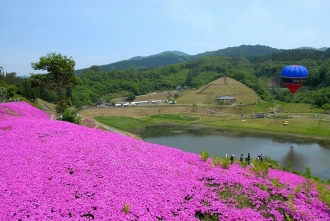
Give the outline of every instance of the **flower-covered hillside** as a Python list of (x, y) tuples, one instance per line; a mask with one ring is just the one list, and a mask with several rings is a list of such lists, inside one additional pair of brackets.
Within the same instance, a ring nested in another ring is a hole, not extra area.
[(89, 128), (65, 122), (51, 120), (41, 115), (39, 110), (23, 102), (25, 114), (17, 107), (23, 103), (0, 104), (0, 121), (0, 220), (197, 220), (201, 219), (224, 220), (330, 220), (329, 208), (318, 199), (319, 195), (314, 186), (301, 177), (278, 170), (270, 170), (268, 175), (257, 177), (248, 166), (246, 169), (235, 163), (225, 170), (218, 166), (211, 166), (210, 160), (202, 161), (199, 155), (184, 152), (178, 149), (147, 143), (143, 141), (109, 132)]
[(0, 117), (11, 116), (34, 117), (37, 118), (49, 118), (49, 114), (41, 110), (34, 107), (28, 103), (26, 102), (20, 101), (22, 102), (14, 102), (4, 103), (0, 103)]

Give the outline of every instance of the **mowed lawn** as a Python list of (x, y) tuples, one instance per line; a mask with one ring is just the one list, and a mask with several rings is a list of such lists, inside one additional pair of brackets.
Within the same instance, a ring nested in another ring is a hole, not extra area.
[(92, 119), (97, 116), (121, 116), (137, 118), (141, 118), (147, 116), (161, 114), (217, 114), (212, 110), (200, 108), (194, 108), (188, 105), (174, 105), (168, 104), (166, 105), (135, 106), (127, 107), (117, 107), (97, 108), (93, 108), (83, 109), (79, 111), (80, 114), (88, 118)]
[(189, 125), (193, 122), (195, 122), (200, 119), (193, 116), (181, 114), (159, 114), (157, 115), (153, 115), (141, 118), (124, 117), (116, 116), (99, 116), (95, 117), (96, 120), (107, 125), (123, 130), (130, 131), (134, 129), (153, 125), (176, 124), (183, 126), (184, 125)]

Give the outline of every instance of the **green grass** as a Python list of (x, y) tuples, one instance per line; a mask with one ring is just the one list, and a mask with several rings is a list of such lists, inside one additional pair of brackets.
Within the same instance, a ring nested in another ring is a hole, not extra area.
[[(203, 105), (204, 108), (199, 107), (198, 110), (204, 110), (200, 112), (192, 111), (197, 109), (191, 106), (187, 106), (176, 113), (166, 113), (175, 109), (176, 104), (169, 110), (158, 107), (158, 113), (154, 114), (138, 115), (133, 115), (138, 111), (142, 112), (137, 108), (128, 108), (122, 109), (125, 113), (127, 117), (119, 116), (98, 116), (94, 118), (103, 123), (121, 130), (131, 132), (135, 129), (149, 126), (170, 125), (175, 125), (188, 127), (196, 125), (219, 129), (257, 132), (277, 134), (285, 134), (288, 136), (303, 136), (315, 138), (321, 138), (330, 139), (330, 116), (322, 113), (321, 109), (309, 104), (286, 103), (275, 101), (271, 103), (257, 102), (253, 105), (220, 106), (216, 105)], [(251, 116), (258, 112), (268, 113), (269, 118), (260, 118), (262, 119), (251, 118)], [(276, 113), (274, 116), (269, 112), (275, 108), (278, 109), (281, 107), (282, 113)], [(286, 126), (282, 125), (284, 120), (288, 120), (289, 124)], [(217, 110), (215, 112), (210, 112), (209, 109)], [(155, 107), (150, 107), (150, 110)], [(313, 117), (315, 113), (317, 116)]]
[(290, 115), (294, 113), (303, 113), (311, 115), (316, 114), (320, 114), (324, 113), (324, 110), (320, 108), (310, 104), (298, 103), (287, 103), (274, 100), (276, 101), (270, 102), (266, 102), (258, 101), (252, 104), (244, 105), (245, 104), (241, 105), (242, 104), (238, 103), (234, 106), (230, 105), (202, 105), (210, 109), (214, 109), (219, 111), (220, 112), (225, 112), (225, 113), (249, 115), (255, 113), (267, 113), (271, 115), (271, 111), (275, 110), (280, 114), (281, 114), (277, 111), (282, 110), (282, 114)]
[[(316, 120), (310, 117), (291, 117), (286, 115), (280, 118), (273, 118), (251, 119), (240, 119), (220, 118), (216, 118), (212, 121), (203, 122), (206, 125), (221, 128), (225, 126), (227, 130), (240, 130), (264, 132), (269, 132), (282, 133), (296, 135), (316, 136), (318, 137), (322, 136), (326, 137), (330, 137), (330, 122), (325, 120), (321, 121), (320, 120)], [(284, 120), (288, 120), (289, 124), (286, 126), (282, 125)]]
[(318, 107), (314, 106), (310, 104), (300, 103), (287, 103), (279, 101), (275, 101), (274, 104), (278, 106), (282, 107), (284, 112), (297, 113), (324, 113), (324, 110)]
[(316, 187), (319, 193), (319, 197), (323, 202), (327, 204), (328, 207), (330, 207), (330, 191), (329, 186), (326, 185), (322, 183), (318, 182), (316, 182)]
[(121, 130), (128, 131), (138, 128), (154, 125), (167, 124), (173, 124), (188, 125), (195, 121), (199, 119), (194, 116), (183, 114), (160, 114), (156, 115), (153, 115), (144, 117), (139, 119), (130, 117), (107, 116), (98, 116), (94, 119), (109, 126), (111, 126), (117, 128)]
[(229, 187), (226, 185), (224, 185), (224, 189), (220, 191), (217, 191), (217, 194), (221, 199), (225, 200), (229, 198), (233, 199), (234, 200), (238, 203), (236, 206), (238, 208), (253, 208), (253, 205), (250, 199), (249, 200), (245, 194), (242, 194), (242, 187), (238, 185), (236, 185)]
[(136, 119), (130, 117), (126, 117), (108, 116), (98, 116), (94, 119), (102, 123), (112, 127), (120, 129), (120, 130), (129, 131), (134, 128), (149, 126), (148, 122), (146, 122), (142, 120)]
[[(164, 125), (168, 124), (185, 126), (196, 125), (196, 124), (222, 129), (231, 130), (250, 131), (268, 133), (278, 133), (296, 136), (298, 135), (314, 137), (330, 137), (330, 121), (322, 120), (330, 117), (321, 115), (321, 120), (313, 118), (311, 114), (289, 115), (285, 113), (283, 114), (278, 114), (277, 117), (257, 119), (246, 118), (241, 118), (237, 116), (209, 116), (197, 114), (162, 114), (152, 115), (140, 118), (109, 116), (101, 116), (95, 117), (96, 120), (113, 127), (126, 131), (130, 131), (136, 128), (140, 128), (148, 126), (159, 125)], [(283, 123), (284, 120), (288, 120), (289, 124), (285, 126)]]
[(193, 116), (185, 114), (160, 114), (156, 115), (148, 116), (141, 119), (144, 121), (150, 121), (157, 122), (162, 121), (174, 123), (179, 123), (181, 124), (185, 122), (190, 122), (198, 120), (199, 119), (194, 116)]

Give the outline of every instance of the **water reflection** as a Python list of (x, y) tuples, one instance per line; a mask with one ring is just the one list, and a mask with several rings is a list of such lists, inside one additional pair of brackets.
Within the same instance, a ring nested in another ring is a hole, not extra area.
[(299, 170), (303, 169), (304, 165), (304, 160), (302, 155), (296, 152), (294, 146), (290, 146), (290, 150), (284, 155), (282, 161), (285, 162), (289, 162), (293, 163), (293, 164), (296, 168), (300, 168)]
[(153, 127), (145, 130), (141, 135), (145, 141), (179, 148), (185, 151), (190, 152), (198, 153), (202, 150), (209, 152), (211, 156), (217, 155), (222, 156), (234, 154), (237, 158), (243, 153), (245, 157), (249, 152), (252, 158), (256, 158), (259, 154), (269, 155), (274, 159), (278, 161), (280, 166), (284, 167), (289, 160), (292, 164), (292, 171), (304, 172), (308, 166), (312, 169), (312, 175), (318, 176), (324, 180), (330, 179), (330, 161), (328, 160), (330, 156), (330, 143), (325, 141), (319, 142), (311, 140), (300, 138), (284, 136), (276, 136), (268, 134), (255, 134), (246, 132), (202, 129), (189, 129), (173, 127)]

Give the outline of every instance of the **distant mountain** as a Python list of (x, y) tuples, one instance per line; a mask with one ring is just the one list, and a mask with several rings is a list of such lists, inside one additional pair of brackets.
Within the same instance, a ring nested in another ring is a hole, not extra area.
[(273, 53), (276, 53), (281, 51), (280, 49), (272, 48), (268, 46), (258, 45), (253, 46), (249, 45), (242, 45), (238, 47), (230, 47), (223, 49), (222, 49), (215, 51), (201, 53), (194, 56), (196, 58), (200, 58), (208, 56), (219, 56), (238, 57), (248, 57), (260, 55), (269, 55)]
[[(150, 69), (167, 65), (194, 60), (210, 56), (216, 56), (239, 57), (245, 57), (251, 59), (258, 59), (263, 56), (270, 56), (277, 53), (285, 51), (286, 50), (273, 48), (268, 46), (260, 45), (242, 45), (237, 47), (230, 47), (223, 49), (201, 53), (194, 55), (190, 55), (183, 52), (177, 51), (165, 51), (158, 54), (147, 56), (137, 56), (133, 57), (128, 60), (124, 60), (104, 65), (96, 66), (99, 70), (107, 72), (111, 70), (120, 70), (133, 69), (137, 70), (146, 69)], [(81, 76), (84, 71), (89, 69), (88, 67), (84, 69), (76, 70), (76, 75)], [(314, 47), (313, 50), (324, 51), (328, 48), (324, 47), (325, 48), (316, 49)], [(301, 47), (304, 49), (313, 49), (308, 47)]]
[[(130, 59), (117, 62), (105, 65), (98, 66), (99, 70), (106, 71), (117, 69), (145, 69), (154, 68), (167, 65), (182, 62), (189, 61), (191, 60), (191, 56), (186, 54), (182, 52), (163, 52), (158, 54), (145, 57), (138, 56)], [(180, 56), (183, 55), (185, 56)]]
[[(149, 69), (168, 65), (176, 63), (184, 62), (192, 60), (192, 59), (191, 55), (186, 54), (182, 52), (176, 51), (168, 51), (145, 57), (139, 56), (134, 57), (128, 60), (125, 60), (105, 65), (103, 65), (97, 66), (99, 70), (107, 72), (111, 70), (115, 70), (119, 69), (120, 70), (133, 69), (137, 70), (144, 69)], [(84, 69), (76, 70), (76, 75), (81, 76), (84, 70), (88, 70), (90, 68), (88, 68)]]
[(320, 48), (316, 49), (318, 48), (308, 47), (300, 47), (295, 49), (308, 49), (320, 51), (325, 51), (329, 48), (325, 47)]
[(173, 54), (174, 55), (181, 57), (187, 57), (191, 56), (191, 55), (178, 51), (167, 51), (157, 54), (149, 56), (137, 56), (130, 59), (128, 60), (139, 60), (148, 58), (152, 57), (156, 57)]

